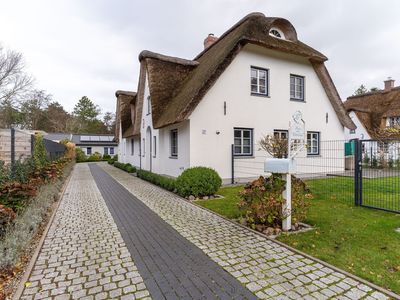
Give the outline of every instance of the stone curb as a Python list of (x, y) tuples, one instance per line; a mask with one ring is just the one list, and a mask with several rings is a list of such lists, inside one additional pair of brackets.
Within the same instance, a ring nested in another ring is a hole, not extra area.
[(53, 204), (53, 211), (51, 216), (39, 242), (32, 257), (31, 256), (30, 262), (19, 282), (18, 287), (11, 299), (14, 300), (19, 300), (22, 295), (25, 288), (25, 282), (27, 282), (34, 267), (45, 239), (54, 219), (62, 200), (71, 177), (75, 166), (73, 166), (70, 173), (65, 181), (63, 186), (59, 197), (59, 201)]

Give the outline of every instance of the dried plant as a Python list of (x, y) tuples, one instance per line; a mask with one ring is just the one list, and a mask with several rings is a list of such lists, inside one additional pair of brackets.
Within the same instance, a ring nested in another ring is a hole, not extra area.
[(279, 138), (281, 137), (266, 135), (268, 136), (263, 136), (258, 142), (261, 148), (271, 155), (272, 157), (277, 158), (286, 158), (288, 155), (288, 140), (284, 138)]

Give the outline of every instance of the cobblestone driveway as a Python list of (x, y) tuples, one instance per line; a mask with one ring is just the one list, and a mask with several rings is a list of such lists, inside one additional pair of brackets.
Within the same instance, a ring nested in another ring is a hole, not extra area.
[(109, 165), (101, 164), (102, 168), (139, 199), (155, 212), (182, 235), (205, 252), (212, 259), (235, 277), (260, 298), (265, 299), (273, 298), (278, 299), (389, 299), (387, 296), (369, 286), (344, 275), (315, 261), (295, 253), (275, 242), (264, 238), (250, 231), (191, 204), (171, 193), (166, 192), (160, 188), (132, 176)]
[(136, 267), (97, 187), (86, 164), (76, 164), (72, 176), (54, 220), (46, 237), (44, 243), (29, 280), (32, 284), (24, 290), (22, 299), (109, 299), (116, 298), (127, 299), (144, 298), (149, 294)]

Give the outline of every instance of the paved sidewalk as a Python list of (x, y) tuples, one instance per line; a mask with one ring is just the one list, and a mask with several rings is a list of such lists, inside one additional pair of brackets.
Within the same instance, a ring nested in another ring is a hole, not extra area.
[(101, 164), (102, 168), (170, 225), (185, 238), (201, 249), (214, 261), (235, 277), (257, 296), (264, 299), (389, 299), (387, 296), (369, 286), (344, 275), (315, 261), (298, 254), (275, 242), (262, 237), (249, 230), (245, 229), (191, 204), (173, 194), (106, 164)]
[(153, 299), (258, 299), (236, 279), (211, 259), (202, 251), (183, 237), (174, 229), (97, 165), (89, 164), (92, 174), (121, 233), (144, 281)]
[(124, 242), (91, 175), (87, 164), (76, 164), (72, 176), (54, 220), (46, 237), (44, 243), (29, 279), (31, 285), (24, 290), (22, 299), (111, 299), (115, 298), (128, 299), (146, 298), (149, 294)]

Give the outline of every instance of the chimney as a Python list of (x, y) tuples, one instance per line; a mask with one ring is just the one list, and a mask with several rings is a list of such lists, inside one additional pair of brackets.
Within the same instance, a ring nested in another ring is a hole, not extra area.
[(394, 89), (394, 84), (395, 80), (394, 80), (390, 77), (388, 77), (388, 79), (384, 81), (384, 91), (390, 91), (393, 87)]
[(213, 35), (215, 34), (211, 33), (205, 38), (204, 43), (204, 49), (208, 48), (210, 46), (218, 40), (218, 37), (217, 37)]

